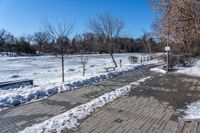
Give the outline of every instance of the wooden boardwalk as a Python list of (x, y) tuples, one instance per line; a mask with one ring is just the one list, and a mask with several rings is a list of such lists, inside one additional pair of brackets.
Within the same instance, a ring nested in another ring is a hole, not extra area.
[(170, 132), (168, 133), (176, 132), (177, 127), (178, 123), (170, 120), (171, 116), (174, 114), (174, 110), (172, 106), (165, 102), (160, 102), (156, 99), (153, 97), (125, 97), (120, 99), (119, 99), (102, 109), (101, 109), (87, 119), (80, 125), (79, 130), (77, 133), (111, 133), (113, 132), (118, 133), (137, 133), (150, 132), (154, 133), (161, 132)]
[(76, 129), (72, 131), (66, 130), (62, 132), (69, 133), (69, 132), (76, 133), (200, 133), (200, 125), (199, 120), (183, 120), (179, 121), (183, 113), (179, 110), (185, 108), (186, 103), (190, 103), (196, 101), (200, 99), (200, 78), (191, 77), (182, 75), (173, 75), (175, 74), (167, 75), (158, 75), (156, 76), (152, 73), (150, 74), (154, 77), (150, 80), (147, 80), (146, 82), (132, 90), (129, 95), (123, 97), (113, 102), (108, 104), (104, 107), (98, 110), (85, 120), (80, 121), (80, 126)]
[(184, 119), (180, 120), (179, 125), (178, 123), (178, 128), (177, 133), (200, 133), (200, 119)]
[(77, 90), (64, 92), (65, 93), (60, 93), (53, 96), (36, 101), (14, 107), (11, 107), (7, 109), (0, 111), (0, 133), (16, 133), (22, 130), (26, 127), (32, 126), (34, 124), (42, 122), (53, 117), (71, 109), (81, 104), (83, 104), (106, 93), (116, 89), (124, 86), (130, 83), (139, 79), (141, 79), (141, 75), (145, 75), (145, 76), (149, 75), (149, 71), (147, 70), (152, 67), (150, 66), (145, 66), (145, 67), (133, 70), (128, 73), (125, 73), (115, 78), (104, 81), (101, 82), (94, 85), (88, 86)]
[(185, 108), (186, 104), (191, 103), (200, 99), (200, 78), (181, 75), (176, 75), (172, 74), (166, 75), (159, 74), (149, 71), (150, 66), (142, 69), (137, 69), (128, 73), (123, 74), (117, 77), (91, 86), (83, 87), (82, 89), (61, 93), (35, 102), (29, 103), (15, 107), (13, 107), (0, 111), (0, 132), (5, 133), (13, 133), (21, 131), (26, 127), (43, 121), (60, 114), (74, 107), (87, 102), (106, 93), (128, 84), (139, 79), (149, 76), (153, 78), (146, 81), (132, 90), (129, 94), (114, 101), (101, 108), (96, 110), (92, 115), (85, 119), (80, 121), (80, 125), (76, 129), (72, 130), (65, 129), (61, 132), (66, 133), (177, 133), (198, 133), (200, 128), (199, 120), (185, 120), (179, 121), (179, 117), (184, 114), (179, 110)]

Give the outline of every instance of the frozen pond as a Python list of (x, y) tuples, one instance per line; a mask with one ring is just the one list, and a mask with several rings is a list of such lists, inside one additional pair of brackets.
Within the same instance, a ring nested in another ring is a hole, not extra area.
[[(50, 84), (60, 84), (61, 82), (61, 60), (59, 57), (51, 56), (34, 56), (30, 57), (0, 57), (1, 64), (0, 67), (0, 82), (16, 80), (23, 79), (32, 79), (34, 80), (34, 84), (41, 85), (39, 86)], [(111, 59), (109, 55), (105, 54), (99, 55), (92, 54), (94, 55), (87, 55), (88, 59), (88, 62), (86, 68), (86, 77), (89, 76), (97, 75), (101, 73), (105, 72), (104, 67), (109, 66), (114, 66)], [(69, 81), (82, 79), (82, 67), (80, 63), (81, 60), (80, 55), (69, 55), (65, 57), (65, 81), (67, 82)], [(122, 59), (122, 64), (125, 65), (129, 64), (128, 57), (131, 56), (145, 56), (145, 54), (138, 54), (130, 53), (128, 54), (114, 54), (114, 56), (118, 64), (119, 64), (119, 60)]]

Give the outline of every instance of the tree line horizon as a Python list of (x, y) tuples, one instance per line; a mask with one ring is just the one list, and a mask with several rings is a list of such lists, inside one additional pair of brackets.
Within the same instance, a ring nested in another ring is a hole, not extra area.
[[(36, 32), (32, 34), (24, 35), (17, 37), (16, 37), (11, 33), (4, 29), (0, 29), (0, 52), (11, 52), (19, 54), (17, 55), (30, 54), (56, 54), (54, 55), (60, 54), (59, 45), (56, 39), (60, 38), (59, 37), (55, 38), (55, 34), (52, 37), (52, 29), (49, 31), (50, 28), (58, 30), (59, 25), (64, 28), (68, 28), (69, 27), (64, 27), (64, 25), (71, 27), (70, 31), (71, 32), (66, 35), (56, 35), (57, 36), (63, 36), (61, 37), (66, 39), (63, 45), (65, 54), (89, 54), (98, 53), (100, 54), (105, 53), (109, 53), (107, 50), (107, 44), (105, 44), (105, 40), (106, 40), (103, 36), (99, 35), (98, 34), (91, 31), (80, 34), (75, 34), (73, 37), (69, 38), (69, 34), (72, 32), (74, 25), (64, 23), (58, 23), (54, 25), (47, 20), (49, 19), (45, 19), (42, 23), (43, 27), (42, 28), (43, 30)], [(121, 35), (123, 36), (117, 36), (113, 38), (113, 43), (115, 43), (113, 46), (113, 52), (116, 53), (124, 53), (129, 52), (127, 53), (136, 52), (154, 52), (161, 51), (163, 50), (158, 47), (155, 46), (159, 43), (152, 38), (149, 33), (145, 32), (144, 33), (144, 34), (137, 38), (128, 37)], [(61, 31), (54, 31), (55, 33), (57, 32), (63, 32)], [(151, 50), (148, 49), (149, 45), (151, 48)], [(70, 29), (65, 29), (68, 30)], [(147, 45), (148, 42), (148, 47)]]

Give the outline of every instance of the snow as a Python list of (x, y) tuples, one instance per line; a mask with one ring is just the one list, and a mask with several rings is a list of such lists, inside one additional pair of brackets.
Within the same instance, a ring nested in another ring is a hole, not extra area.
[(62, 130), (66, 128), (69, 129), (76, 129), (76, 128), (79, 124), (78, 120), (84, 119), (85, 118), (90, 115), (92, 115), (90, 114), (96, 110), (94, 109), (100, 108), (107, 104), (107, 103), (111, 102), (116, 99), (122, 96), (128, 94), (126, 93), (130, 92), (133, 87), (132, 85), (136, 84), (136, 82), (138, 86), (139, 84), (140, 83), (152, 77), (147, 77), (132, 83), (121, 88), (116, 89), (116, 90), (105, 94), (89, 102), (76, 107), (71, 109), (64, 113), (47, 120), (41, 123), (36, 124), (31, 127), (28, 127), (24, 129), (25, 130), (20, 133), (43, 133), (48, 133), (53, 131), (59, 133), (61, 133)]
[(178, 68), (181, 69), (176, 72), (178, 73), (185, 74), (193, 76), (200, 76), (200, 60), (198, 60), (194, 65), (193, 67), (183, 68)]
[[(117, 61), (122, 58), (123, 68), (117, 68), (116, 71), (109, 72), (105, 72), (104, 67), (111, 64), (110, 57), (107, 55), (91, 55), (87, 67), (86, 75), (83, 78), (81, 71), (81, 64), (77, 63), (80, 61), (80, 56), (75, 56), (67, 57), (65, 62), (66, 62), (66, 71), (65, 75), (66, 81), (64, 84), (60, 83), (60, 71), (59, 68), (60, 66), (58, 58), (50, 56), (34, 57), (6, 57), (0, 58), (5, 63), (0, 66), (0, 79), (10, 79), (11, 75), (21, 75), (19, 76), (13, 76), (17, 79), (25, 78), (23, 77), (34, 79), (34, 82), (38, 85), (34, 86), (22, 86), (19, 88), (14, 87), (6, 90), (0, 89), (0, 107), (16, 106), (20, 104), (50, 96), (62, 92), (70, 90), (78, 89), (84, 86), (90, 85), (101, 81), (115, 77), (125, 72), (127, 72), (136, 68), (143, 65), (156, 63), (159, 61), (153, 60), (155, 61), (150, 61), (144, 64), (135, 64), (130, 65), (128, 62), (128, 57), (133, 54), (119, 54), (115, 56)], [(143, 54), (137, 54), (137, 56), (143, 56)], [(53, 70), (59, 70), (58, 72)]]
[(183, 118), (188, 119), (199, 119), (200, 117), (200, 101), (196, 101), (198, 102), (194, 102), (188, 105), (187, 104), (187, 109), (185, 110), (180, 110), (183, 111), (185, 115), (184, 114)]
[(159, 73), (166, 74), (166, 71), (159, 67), (154, 67), (156, 68), (151, 68), (150, 71), (153, 71)]
[[(6, 57), (2, 56), (4, 57), (0, 57), (0, 61), (3, 62), (0, 66), (0, 81), (3, 82), (11, 80), (32, 79), (34, 80), (34, 84), (41, 86), (44, 86), (50, 84), (61, 84), (61, 59), (57, 57), (53, 56), (41, 56), (19, 57)], [(109, 55), (105, 54), (99, 55), (93, 54), (95, 55), (88, 55), (89, 60), (87, 65), (86, 68), (86, 73), (85, 77), (90, 77), (97, 74), (101, 71), (103, 71), (103, 68), (106, 67), (110, 66), (114, 66), (111, 59)], [(82, 67), (80, 63), (81, 59), (80, 55), (67, 55), (65, 58), (65, 78), (67, 82), (73, 81), (76, 80), (80, 80), (83, 78), (82, 75)], [(139, 56), (137, 57), (144, 56), (148, 56), (144, 54), (114, 54), (115, 58), (118, 63), (121, 58), (122, 60), (123, 65), (128, 64), (130, 64), (128, 60), (128, 57), (132, 55)]]

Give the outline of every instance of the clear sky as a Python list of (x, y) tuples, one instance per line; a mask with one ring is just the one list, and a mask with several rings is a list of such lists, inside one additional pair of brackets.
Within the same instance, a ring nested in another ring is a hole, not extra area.
[(62, 21), (64, 20), (69, 23), (74, 23), (75, 25), (74, 29), (73, 34), (80, 34), (88, 31), (87, 27), (87, 23), (89, 19), (94, 17), (98, 14), (105, 12), (110, 12), (115, 16), (121, 18), (125, 23), (126, 28), (124, 30), (124, 34), (134, 38), (142, 35), (143, 30), (150, 31), (151, 29), (152, 18), (151, 9), (149, 6), (149, 0), (0, 0), (0, 28), (3, 28), (10, 32), (16, 36), (31, 34), (40, 30), (42, 26), (41, 22), (43, 18), (48, 18), (50, 22)]

